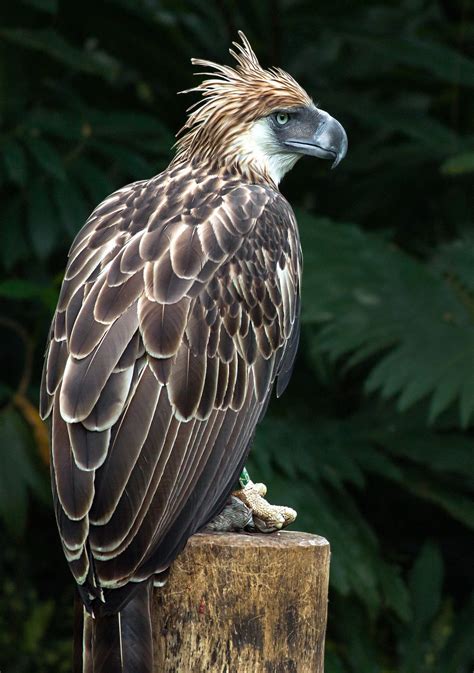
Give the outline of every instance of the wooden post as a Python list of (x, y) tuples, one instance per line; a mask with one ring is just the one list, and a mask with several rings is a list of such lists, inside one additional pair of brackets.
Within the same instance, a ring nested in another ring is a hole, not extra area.
[(184, 551), (174, 563), (167, 585), (162, 589), (155, 589), (153, 610), (155, 659), (155, 673), (323, 673), (329, 567), (329, 544), (324, 538), (304, 533), (283, 531), (271, 534), (204, 533), (193, 536)]

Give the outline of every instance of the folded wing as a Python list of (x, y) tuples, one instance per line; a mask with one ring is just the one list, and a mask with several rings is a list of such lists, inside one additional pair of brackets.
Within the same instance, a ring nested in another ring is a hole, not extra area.
[(73, 243), (46, 354), (41, 395), (42, 415), (52, 417), (52, 468), (56, 515), (66, 557), (87, 604), (105, 601), (106, 609), (115, 611), (127, 598), (132, 584), (166, 569), (192, 533), (199, 529), (222, 507), (242, 468), (257, 422), (267, 402), (275, 378), (280, 376), (279, 393), (289, 378), (298, 336), (300, 261), (299, 243), (292, 211), (282, 196), (268, 187), (175, 169), (151, 180), (135, 183), (113, 194), (96, 209)]

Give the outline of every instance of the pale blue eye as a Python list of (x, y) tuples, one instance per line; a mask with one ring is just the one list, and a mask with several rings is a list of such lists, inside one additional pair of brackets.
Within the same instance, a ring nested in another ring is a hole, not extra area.
[(289, 120), (289, 114), (284, 112), (278, 112), (276, 115), (276, 120), (279, 125), (285, 125)]

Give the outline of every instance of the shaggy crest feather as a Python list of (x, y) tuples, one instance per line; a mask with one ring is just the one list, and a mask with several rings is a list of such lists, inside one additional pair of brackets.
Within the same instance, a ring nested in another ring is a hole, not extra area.
[(235, 140), (246, 131), (251, 123), (279, 109), (288, 109), (311, 105), (312, 100), (302, 87), (287, 73), (279, 68), (263, 69), (244, 34), (238, 31), (243, 44), (232, 42), (235, 48), (228, 51), (238, 63), (235, 68), (200, 59), (191, 59), (193, 64), (213, 69), (211, 72), (201, 72), (195, 74), (211, 76), (198, 85), (181, 93), (200, 92), (204, 98), (188, 108), (189, 115), (186, 123), (178, 133), (177, 152), (173, 164), (188, 160), (192, 157), (203, 160), (215, 157), (229, 165), (235, 157)]

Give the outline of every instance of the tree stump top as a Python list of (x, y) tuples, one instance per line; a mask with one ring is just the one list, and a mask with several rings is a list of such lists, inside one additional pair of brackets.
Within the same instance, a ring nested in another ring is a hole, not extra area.
[(252, 547), (273, 549), (295, 547), (319, 547), (328, 546), (329, 542), (324, 538), (320, 536), (308, 533), (296, 531), (282, 531), (271, 533), (241, 533), (215, 532), (197, 533), (189, 539), (187, 546), (189, 548), (195, 545), (200, 547), (204, 546), (219, 547), (224, 549), (244, 547), (245, 548)]
[(329, 543), (322, 537), (300, 532), (283, 531), (271, 534), (203, 533), (194, 535), (173, 565), (167, 585), (156, 591), (154, 604), (155, 670), (160, 673), (322, 673), (327, 606), (327, 588), (329, 572)]

